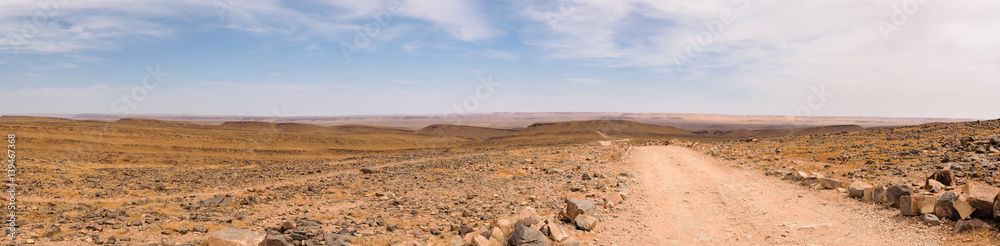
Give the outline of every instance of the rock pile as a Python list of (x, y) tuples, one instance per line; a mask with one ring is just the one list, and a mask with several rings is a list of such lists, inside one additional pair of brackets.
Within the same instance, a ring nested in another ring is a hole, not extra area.
[[(942, 219), (956, 222), (954, 226), (954, 232), (960, 232), (980, 228), (992, 230), (997, 228), (991, 224), (1000, 214), (1000, 188), (993, 187), (970, 183), (959, 185), (952, 171), (946, 169), (936, 171), (929, 176), (923, 186), (912, 186), (908, 184), (894, 185), (881, 185), (875, 186), (859, 180), (853, 181), (846, 190), (850, 197), (877, 204), (899, 209), (901, 215), (908, 216), (920, 216), (921, 221), (930, 226), (940, 225)], [(793, 180), (815, 188), (832, 189), (841, 188), (839, 180), (829, 181), (831, 186), (817, 180), (824, 179), (821, 174), (800, 171), (796, 172), (784, 171), (766, 171), (770, 175), (774, 175), (786, 180)]]

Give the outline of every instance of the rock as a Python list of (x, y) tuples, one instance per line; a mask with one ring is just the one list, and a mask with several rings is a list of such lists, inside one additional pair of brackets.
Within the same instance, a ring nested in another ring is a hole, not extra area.
[(490, 235), (489, 240), (492, 245), (500, 246), (505, 245), (508, 240), (507, 241), (506, 235), (501, 229), (497, 227), (493, 227), (490, 231)]
[(292, 246), (294, 245), (290, 242), (293, 241), (285, 235), (268, 235), (257, 245), (262, 246)]
[(993, 226), (986, 222), (980, 219), (970, 219), (968, 220), (964, 220), (956, 222), (954, 230), (955, 233), (978, 229), (987, 229), (992, 231), (995, 230)]
[(959, 219), (964, 220), (969, 218), (975, 210), (968, 201), (968, 197), (964, 195), (959, 195), (958, 199), (954, 203), (954, 208), (958, 213)]
[(808, 173), (803, 171), (796, 171), (798, 172), (794, 172), (792, 178), (795, 181), (799, 181), (809, 179), (813, 177)]
[(513, 230), (514, 224), (515, 223), (505, 218), (501, 218), (496, 221), (496, 224), (505, 235), (510, 234)]
[(896, 185), (889, 187), (886, 191), (886, 202), (889, 206), (894, 207), (899, 207), (899, 198), (904, 195), (908, 195), (912, 193), (912, 189), (911, 189), (910, 185)]
[(998, 188), (974, 184), (965, 184), (959, 190), (968, 197), (968, 202), (975, 210), (972, 216), (977, 218), (992, 219), (994, 215), (993, 213), (994, 209), (993, 206), (994, 200), (1000, 191)]
[(589, 200), (578, 199), (572, 198), (566, 199), (566, 207), (564, 213), (565, 217), (570, 220), (575, 220), (576, 216), (583, 214), (592, 214), (596, 213), (596, 202)]
[(859, 198), (863, 198), (864, 196), (864, 190), (868, 188), (873, 188), (873, 186), (869, 184), (862, 181), (854, 181), (848, 188), (849, 195), (850, 197)]
[(520, 224), (515, 224), (514, 229), (511, 234), (508, 241), (511, 246), (546, 246), (548, 242), (544, 234), (539, 231), (533, 229), (529, 227), (526, 227)]
[(207, 240), (208, 245), (213, 246), (256, 246), (265, 238), (264, 234), (251, 231), (236, 229), (228, 227), (214, 233), (210, 234)]
[(820, 177), (819, 182), (824, 189), (835, 189), (840, 188), (843, 184), (843, 182), (837, 179), (829, 178), (821, 178)]
[(872, 200), (871, 202), (878, 204), (882, 204), (886, 202), (886, 197), (885, 195), (886, 191), (886, 187), (882, 186), (877, 186), (873, 188), (872, 196)]
[(937, 226), (941, 224), (941, 222), (938, 217), (933, 214), (924, 214), (921, 218), (922, 222), (930, 226)]
[[(920, 211), (919, 205), (919, 201), (916, 201), (916, 198), (910, 195), (904, 195), (899, 198), (899, 205), (901, 215), (908, 216), (914, 216), (919, 215)], [(918, 194), (913, 196), (919, 196)]]
[(958, 201), (958, 194), (951, 192), (943, 192), (938, 198), (935, 203), (934, 214), (939, 218), (943, 218), (950, 219), (957, 222), (959, 216), (957, 211), (955, 211), (954, 204), (957, 199)]
[(547, 225), (547, 234), (553, 241), (557, 242), (561, 242), (569, 238), (569, 235), (565, 228), (551, 220)]
[(485, 237), (481, 235), (475, 235), (473, 238), (474, 245), (479, 246), (491, 246), (491, 242)]
[(578, 228), (584, 231), (590, 231), (596, 228), (596, 227), (598, 220), (596, 217), (591, 216), (587, 214), (582, 214), (577, 216), (574, 220), (574, 222)]
[(593, 178), (587, 173), (583, 173), (581, 177), (582, 180), (590, 180)]
[(184, 227), (179, 227), (175, 229), (175, 231), (183, 235), (188, 233), (190, 230), (188, 228)]
[(368, 174), (379, 173), (379, 170), (374, 168), (366, 167), (365, 168), (361, 168), (360, 171), (364, 174)]
[(209, 230), (205, 227), (200, 225), (195, 225), (193, 228), (193, 230), (197, 232), (205, 233)]
[(217, 207), (226, 206), (230, 204), (232, 204), (232, 199), (227, 197), (213, 197), (215, 198), (211, 198), (204, 200), (192, 205), (191, 207), (196, 209), (191, 209), (196, 211), (198, 207)]
[(288, 230), (293, 229), (296, 227), (295, 223), (291, 221), (284, 221), (280, 226), (279, 231), (283, 233)]
[(936, 193), (942, 191), (945, 187), (946, 186), (936, 180), (932, 179), (928, 179), (925, 183), (924, 189), (930, 190), (931, 192)]
[[(955, 185), (955, 176), (951, 170), (938, 170), (933, 173), (928, 179), (932, 179), (937, 181), (944, 185), (945, 186), (951, 186)], [(927, 184), (924, 185), (927, 186)]]
[(537, 230), (543, 226), (544, 222), (542, 216), (538, 215), (535, 209), (531, 207), (522, 207), (515, 213), (514, 223), (519, 224), (533, 228)]

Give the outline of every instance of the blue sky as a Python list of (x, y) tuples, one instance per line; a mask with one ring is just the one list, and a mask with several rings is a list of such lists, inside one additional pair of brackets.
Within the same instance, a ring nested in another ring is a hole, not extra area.
[[(339, 0), (271, 1), (208, 0), (158, 1), (96, 0), (92, 1), (5, 1), (0, 4), (0, 86), (1, 114), (71, 113), (305, 116), (456, 113), (456, 104), (463, 113), (516, 112), (647, 112), (769, 115), (996, 118), (1000, 101), (1000, 32), (1000, 3), (991, 1), (919, 1), (915, 0), (783, 1), (724, 0), (720, 1), (564, 0), (459, 1), (455, 0), (343, 1)], [(486, 79), (494, 90), (485, 93), (482, 88)]]

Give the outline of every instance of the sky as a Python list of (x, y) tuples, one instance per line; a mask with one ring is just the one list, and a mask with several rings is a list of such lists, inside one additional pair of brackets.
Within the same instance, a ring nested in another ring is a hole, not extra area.
[(1000, 1), (962, 0), (839, 0), (835, 1), (747, 0), (666, 1), (662, 0), (520, 0), (498, 1), (456, 0), (304, 0), (300, 1), (244, 0), (10, 0), (0, 2), (0, 106), (0, 114), (164, 114), (279, 116), (324, 116), (400, 114), (466, 114), (500, 112), (630, 112), (756, 115), (911, 117), (994, 119), (1000, 115)]

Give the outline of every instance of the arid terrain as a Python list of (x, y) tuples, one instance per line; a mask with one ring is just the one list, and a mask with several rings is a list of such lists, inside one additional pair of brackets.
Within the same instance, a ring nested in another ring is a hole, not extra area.
[[(265, 120), (255, 119), (174, 121), (159, 119), (77, 119), (19, 116), (0, 116), (0, 134), (17, 134), (17, 238), (4, 237), (3, 243), (53, 245), (118, 244), (127, 245), (423, 245), (977, 245), (997, 243), (993, 207), (1000, 180), (1000, 121), (934, 122), (956, 120), (906, 119), (823, 118), (787, 121), (782, 117), (739, 117), (676, 115), (689, 121), (642, 114), (601, 117), (550, 114), (536, 118), (495, 114), (454, 122), (421, 118), (409, 121), (391, 117), (382, 123), (347, 118), (319, 123), (301, 119)], [(909, 211), (910, 200), (932, 200), (931, 212)], [(926, 214), (941, 215), (937, 224), (927, 223)], [(949, 184), (931, 185), (929, 179), (948, 178)], [(968, 203), (969, 215), (959, 205)], [(980, 201), (989, 197), (989, 209)], [(856, 189), (865, 194), (853, 198)], [(871, 185), (859, 188), (858, 181)]]

